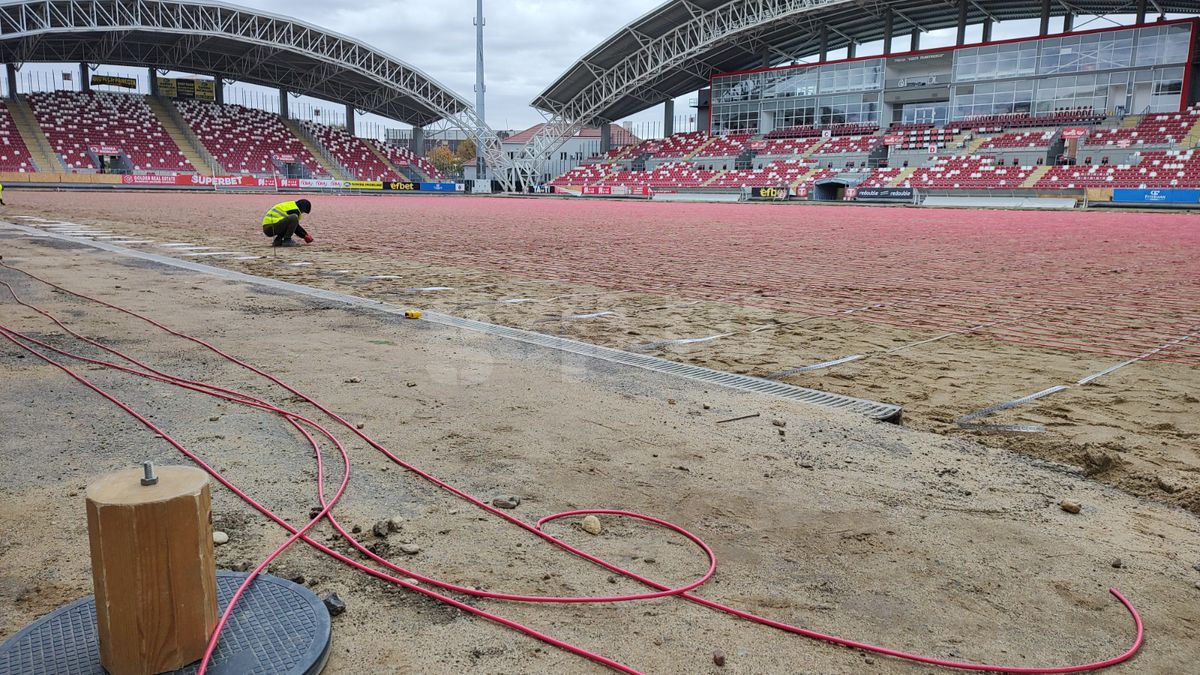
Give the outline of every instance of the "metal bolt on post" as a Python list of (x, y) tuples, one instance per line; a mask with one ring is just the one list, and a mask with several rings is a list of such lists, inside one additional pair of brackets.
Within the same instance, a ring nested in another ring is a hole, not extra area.
[(151, 486), (158, 483), (158, 478), (155, 473), (153, 461), (146, 461), (142, 463), (144, 474), (143, 478), (141, 480), (141, 485), (146, 486)]

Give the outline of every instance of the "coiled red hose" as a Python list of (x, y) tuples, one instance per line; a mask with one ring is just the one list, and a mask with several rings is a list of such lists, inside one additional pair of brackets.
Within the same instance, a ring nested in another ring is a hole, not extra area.
[[(699, 537), (678, 526), (653, 517), (616, 509), (579, 510), (546, 516), (532, 526), (407, 463), (323, 405), (274, 376), (232, 356), (205, 341), (179, 332), (138, 313), (70, 290), (0, 261), (0, 266), (18, 272), (58, 290), (136, 318), (170, 334), (192, 342), (237, 365), (263, 377), (310, 404), (399, 465), (444, 490), (568, 552), (653, 588), (656, 592), (622, 596), (568, 597), (523, 596), (472, 589), (413, 573), (366, 550), (338, 524), (331, 511), (348, 484), (350, 463), (345, 448), (331, 432), (312, 420), (243, 393), (163, 373), (101, 343), (79, 335), (45, 311), (22, 302), (8, 283), (1, 281), (17, 302), (49, 318), (71, 335), (141, 368), (137, 369), (69, 353), (0, 325), (0, 336), (59, 369), (122, 409), (161, 437), (255, 509), (290, 532), (292, 536), (261, 563), (240, 588), (223, 615), (200, 667), (203, 674), (223, 627), (240, 596), (258, 573), (295, 541), (301, 541), (361, 572), (418, 592), (472, 614), (498, 623), (562, 649), (624, 673), (638, 673), (633, 668), (413, 583), (362, 564), (306, 536), (307, 531), (325, 517), (351, 545), (388, 569), (438, 587), (476, 597), (527, 602), (575, 603), (584, 602), (622, 602), (676, 595), (711, 609), (794, 634), (919, 663), (962, 670), (1025, 674), (1071, 673), (1098, 670), (1132, 659), (1144, 642), (1144, 625), (1135, 607), (1115, 589), (1108, 590), (1126, 608), (1134, 623), (1136, 634), (1131, 646), (1124, 653), (1102, 661), (1061, 667), (1017, 667), (977, 664), (918, 655), (829, 635), (774, 620), (708, 600), (689, 592), (710, 578), (716, 567), (715, 554)], [(66, 357), (163, 382), (283, 416), (311, 443), (318, 466), (317, 491), (322, 510), (302, 528), (296, 528), (245, 493), (171, 436), (123, 402), (69, 368), (33, 348), (30, 344)], [(607, 514), (644, 520), (678, 532), (698, 545), (709, 558), (709, 569), (701, 578), (675, 589), (624, 569), (574, 547), (542, 531), (542, 525), (561, 518), (590, 514)], [(326, 499), (320, 446), (304, 425), (312, 427), (332, 442), (343, 456), (343, 479), (332, 499)]]

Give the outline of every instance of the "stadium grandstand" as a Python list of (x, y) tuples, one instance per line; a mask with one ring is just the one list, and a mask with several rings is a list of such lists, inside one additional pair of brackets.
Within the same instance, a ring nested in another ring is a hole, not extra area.
[[(51, 1), (8, 2), (0, 6), (0, 52), (6, 64), (6, 98), (0, 110), (0, 170), (11, 173), (3, 182), (110, 184), (157, 186), (340, 187), (347, 181), (405, 185), (446, 180), (432, 164), (412, 149), (357, 136), (356, 113), (370, 113), (413, 126), (413, 148), (423, 147), (423, 127), (439, 121), (467, 130), (494, 162), (502, 157), (498, 138), (463, 99), (417, 69), (363, 43), (288, 18), (218, 3), (140, 1)], [(18, 66), (39, 63), (78, 63), (78, 72), (63, 75), (79, 90), (19, 91)], [(337, 126), (290, 118), (289, 98), (307, 96), (345, 106), (344, 123)], [(278, 89), (278, 113), (225, 102), (226, 84), (236, 82)], [(146, 68), (149, 93), (136, 93), (138, 79), (95, 73), (101, 65)], [(171, 72), (203, 74), (195, 77), (164, 77)]]
[[(662, 104), (665, 137), (620, 150), (602, 140), (602, 151), (581, 166), (556, 176), (541, 174), (560, 190), (577, 194), (646, 194), (678, 191), (724, 193), (771, 187), (771, 198), (835, 200), (880, 198), (905, 201), (960, 195), (1025, 201), (1040, 196), (1099, 202), (1113, 200), (1113, 189), (1199, 188), (1191, 158), (1200, 142), (1200, 88), (1196, 45), (1200, 36), (1194, 3), (985, 1), (917, 2), (896, 0), (873, 2), (739, 3), (669, 2), (633, 22), (584, 56), (532, 102), (552, 119), (530, 141), (527, 170), (581, 124), (596, 125)], [(693, 92), (698, 130), (674, 133), (674, 98)], [(992, 39), (997, 23), (1031, 19), (1039, 26), (1033, 34), (1013, 39)], [(938, 28), (957, 31), (952, 46), (921, 49), (922, 35)], [(1103, 16), (1117, 10), (1135, 13), (1131, 20), (1075, 27), (1077, 15)]]
[[(6, 62), (8, 99), (0, 111), (1, 169), (18, 175), (7, 182), (81, 182), (155, 186), (206, 184), (189, 176), (223, 177), (228, 185), (304, 188), (449, 181), (427, 158), (423, 128), (439, 120), (479, 140), (502, 190), (543, 182), (566, 194), (653, 194), (679, 192), (750, 197), (757, 187), (798, 200), (884, 199), (917, 202), (949, 196), (1025, 199), (1042, 195), (1088, 203), (1111, 201), (1115, 190), (1198, 188), (1190, 158), (1200, 142), (1199, 22), (1183, 2), (1135, 2), (1126, 24), (1101, 26), (1095, 18), (1123, 8), (1111, 2), (1047, 3), (1034, 0), (952, 0), (944, 6), (905, 0), (769, 2), (666, 2), (589, 52), (532, 101), (550, 120), (501, 140), (463, 99), (413, 67), (357, 41), (287, 18), (220, 4), (192, 2), (29, 2), (0, 4), (0, 54)], [(18, 92), (18, 63), (77, 63), (79, 91)], [(345, 105), (344, 126), (290, 118), (288, 100), (300, 94)], [(359, 137), (354, 116), (364, 111), (413, 126), (403, 145)], [(227, 81), (277, 88), (277, 112), (224, 101)], [(621, 119), (661, 104), (663, 137), (638, 138)], [(146, 68), (149, 93), (119, 93), (131, 79), (94, 74), (99, 64)], [(696, 128), (675, 133), (674, 98), (694, 92)], [(1035, 35), (993, 40), (997, 23), (1035, 19)], [(922, 50), (922, 35), (940, 29), (956, 30), (955, 45)], [(202, 75), (168, 79), (166, 71)], [(1094, 17), (1077, 29), (1076, 16)]]

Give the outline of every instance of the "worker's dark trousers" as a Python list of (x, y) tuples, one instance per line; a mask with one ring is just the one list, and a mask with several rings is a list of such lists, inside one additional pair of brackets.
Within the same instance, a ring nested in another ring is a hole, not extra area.
[(263, 224), (263, 231), (265, 236), (272, 236), (278, 241), (289, 239), (298, 234), (302, 238), (307, 235), (306, 231), (300, 226), (300, 220), (297, 215), (291, 214), (280, 221), (271, 225)]

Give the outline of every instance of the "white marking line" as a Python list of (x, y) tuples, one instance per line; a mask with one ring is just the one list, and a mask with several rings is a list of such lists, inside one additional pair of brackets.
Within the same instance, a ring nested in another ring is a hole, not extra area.
[(529, 298), (516, 298), (503, 300), (498, 301), (498, 304), (515, 304), (532, 302), (536, 302), (536, 300)]
[(375, 276), (369, 276), (365, 278), (375, 280), (386, 280), (397, 279), (401, 278), (397, 275), (377, 275)]
[(155, 240), (115, 240), (110, 243), (117, 244), (125, 244), (129, 245), (134, 244), (144, 244), (153, 243)]
[(261, 256), (253, 255), (244, 255), (234, 258), (237, 260), (248, 260), (261, 259)]
[(724, 333), (704, 337), (668, 340), (640, 345), (636, 348), (643, 350), (655, 349), (667, 346), (685, 345), (702, 343), (737, 334), (735, 333)]
[(796, 368), (787, 369), (765, 376), (769, 379), (777, 379), (795, 374), (819, 370), (846, 363), (856, 361), (866, 357), (864, 355), (852, 355), (846, 357)]
[(616, 313), (612, 311), (602, 311), (600, 312), (572, 315), (565, 318), (574, 320), (581, 319), (590, 319), (613, 315)]
[(102, 231), (60, 231), (57, 233), (69, 236), (86, 236), (95, 237), (106, 233)]
[(181, 254), (185, 257), (198, 257), (219, 256), (236, 255), (240, 252), (193, 252)]
[(960, 428), (972, 430), (1018, 433), (1037, 433), (1044, 432), (1045, 428), (1041, 425), (995, 425), (980, 423), (974, 421), (995, 413), (1005, 411), (1060, 391), (1071, 389), (1065, 385), (1054, 386), (1024, 397), (989, 407), (966, 415), (958, 419), (957, 423)]
[(406, 292), (435, 292), (439, 291), (454, 290), (450, 287), (438, 286), (431, 287), (427, 287), (411, 288), (405, 289)]
[(172, 251), (176, 252), (181, 251), (199, 251), (210, 250), (214, 247), (200, 246), (183, 246), (181, 247), (173, 247)]
[(167, 248), (194, 246), (194, 243), (180, 242), (174, 242), (170, 243), (164, 243), (159, 245), (160, 247)]
[(303, 266), (310, 266), (314, 263), (310, 262), (295, 262), (293, 263), (289, 263), (289, 266), (294, 266), (298, 267)]

